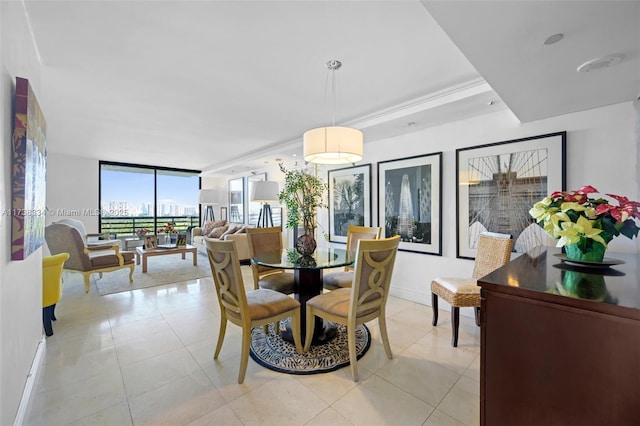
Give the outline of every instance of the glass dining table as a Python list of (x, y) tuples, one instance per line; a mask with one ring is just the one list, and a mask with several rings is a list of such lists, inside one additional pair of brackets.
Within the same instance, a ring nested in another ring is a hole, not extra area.
[[(355, 252), (337, 248), (317, 248), (311, 256), (302, 256), (293, 248), (256, 254), (251, 260), (255, 264), (267, 267), (294, 270), (294, 296), (301, 304), (301, 322), (300, 326), (301, 334), (304, 344), (306, 325), (306, 304), (308, 300), (323, 292), (323, 270), (351, 265), (355, 262)], [(315, 318), (314, 337), (312, 344), (317, 345), (328, 341), (335, 336), (336, 330), (334, 324), (317, 317)], [(287, 340), (292, 341), (291, 331), (288, 326), (282, 333), (282, 337)]]

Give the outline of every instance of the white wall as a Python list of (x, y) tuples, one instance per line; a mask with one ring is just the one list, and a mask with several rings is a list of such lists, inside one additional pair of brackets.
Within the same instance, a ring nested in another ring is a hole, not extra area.
[[(47, 159), (47, 207), (49, 211), (47, 218), (47, 225), (66, 217), (70, 217), (82, 221), (88, 233), (98, 232), (99, 218), (96, 214), (86, 214), (90, 212), (95, 212), (98, 207), (98, 195), (99, 165), (97, 160), (59, 155), (50, 152)], [(81, 212), (81, 216), (75, 216), (76, 212)]]
[[(505, 110), (460, 122), (452, 123), (397, 137), (365, 144), (365, 157), (362, 163), (373, 162), (373, 175), (377, 172), (375, 165), (377, 161), (443, 151), (443, 253), (442, 257), (403, 252), (398, 255), (391, 291), (395, 295), (430, 305), (430, 281), (437, 276), (471, 276), (474, 261), (456, 258), (456, 149), (566, 130), (567, 134), (567, 189), (576, 189), (588, 183), (601, 191), (624, 195), (635, 200), (640, 199), (640, 186), (638, 174), (639, 144), (633, 103), (630, 102), (523, 124), (519, 123), (510, 112)], [(621, 237), (614, 240), (609, 246), (610, 251), (639, 252), (640, 246), (639, 241)], [(374, 176), (374, 203), (377, 207), (377, 176)], [(396, 156), (388, 156), (391, 146)], [(372, 215), (377, 219), (377, 211)], [(468, 310), (465, 315), (473, 315)]]
[[(23, 261), (11, 261), (11, 219), (10, 215), (2, 214), (0, 218), (0, 296), (0, 425), (12, 425), (16, 417), (23, 392), (28, 381), (28, 375), (39, 345), (43, 341), (42, 322), (42, 249), (38, 250)], [(11, 208), (11, 140), (13, 124), (12, 118), (15, 93), (15, 77), (23, 77), (28, 79), (37, 97), (42, 91), (40, 67), (30, 35), (21, 2), (9, 2), (1, 1), (0, 9), (0, 123), (2, 146), (0, 153), (0, 169), (2, 180), (0, 187), (0, 211), (5, 212)]]

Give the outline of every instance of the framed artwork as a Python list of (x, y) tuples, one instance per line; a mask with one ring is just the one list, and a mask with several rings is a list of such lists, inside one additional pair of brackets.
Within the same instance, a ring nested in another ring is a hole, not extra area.
[(157, 240), (155, 235), (151, 234), (149, 235), (145, 235), (144, 240), (144, 248), (147, 249), (153, 249), (157, 248)]
[(442, 152), (381, 162), (377, 163), (378, 171), (378, 222), (382, 228), (384, 238), (401, 235), (400, 250), (441, 256), (442, 252), (442, 224), (441, 220), (442, 210)]
[(229, 221), (236, 223), (244, 223), (244, 177), (229, 180)]
[(266, 181), (266, 173), (261, 173), (259, 174), (254, 174), (247, 177), (247, 204), (248, 224), (254, 225), (258, 225), (258, 221), (262, 208), (262, 204), (259, 202), (252, 202), (251, 198), (253, 194), (253, 186), (255, 182), (260, 181)]
[(346, 243), (347, 229), (349, 225), (371, 226), (371, 164), (356, 166), (328, 171), (329, 199), (329, 241), (333, 242)]
[(176, 246), (186, 246), (187, 242), (187, 237), (186, 233), (180, 233), (177, 235)]
[(224, 220), (228, 220), (228, 211), (227, 207), (220, 207), (220, 219)]
[(11, 260), (23, 260), (43, 245), (46, 210), (46, 123), (38, 102), (27, 79), (16, 77), (15, 110), (12, 140), (11, 175)]
[(528, 213), (533, 204), (554, 191), (564, 190), (566, 185), (566, 131), (460, 149), (456, 149), (457, 185), (457, 258), (475, 259), (478, 235), (485, 231), (510, 234), (514, 240), (514, 252), (523, 252), (540, 245), (549, 245), (549, 237)]

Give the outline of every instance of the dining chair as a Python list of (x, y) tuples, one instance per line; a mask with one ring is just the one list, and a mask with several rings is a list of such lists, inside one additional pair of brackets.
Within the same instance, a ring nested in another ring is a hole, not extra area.
[[(291, 295), (294, 291), (294, 274), (283, 269), (273, 268), (257, 265), (252, 262), (251, 267), (255, 289), (263, 288), (272, 290)], [(282, 237), (282, 232), (280, 227), (269, 227), (265, 228), (247, 228), (247, 235), (250, 257), (252, 258), (257, 254), (267, 252), (281, 252), (283, 248)]]
[(251, 333), (253, 327), (266, 326), (270, 323), (279, 323), (280, 320), (291, 317), (292, 332), (296, 349), (299, 354), (303, 352), (300, 334), (300, 303), (295, 299), (277, 291), (262, 288), (246, 292), (240, 267), (235, 241), (224, 241), (206, 240), (208, 257), (214, 281), (221, 314), (219, 335), (214, 355), (214, 360), (218, 358), (223, 342), (228, 321), (242, 328), (242, 338), (240, 368), (238, 376), (238, 384), (243, 383), (248, 362)]
[(120, 251), (119, 245), (94, 246), (86, 244), (84, 238), (76, 227), (60, 223), (53, 223), (45, 228), (45, 238), (50, 254), (69, 253), (69, 258), (64, 265), (64, 269), (71, 272), (77, 272), (83, 275), (86, 293), (90, 292), (90, 276), (97, 272), (101, 278), (104, 273), (129, 267), (129, 282), (133, 283), (133, 274), (135, 266), (133, 252)]
[[(346, 249), (348, 251), (355, 251), (357, 247), (357, 244), (360, 239), (379, 239), (381, 234), (382, 228), (380, 227), (369, 227), (353, 225), (349, 225), (347, 230)], [(353, 274), (354, 266), (352, 265), (345, 266), (343, 271), (335, 271), (324, 274), (323, 281), (323, 287), (328, 290), (334, 290), (340, 288), (350, 287), (353, 280)]]
[(306, 308), (306, 335), (304, 351), (309, 350), (313, 337), (315, 316), (346, 326), (351, 373), (354, 381), (358, 381), (355, 328), (359, 325), (378, 318), (380, 333), (387, 357), (391, 360), (392, 354), (387, 334), (385, 309), (400, 236), (396, 236), (385, 239), (362, 239), (357, 242), (355, 269), (351, 288), (340, 288), (314, 297), (307, 301)]
[(509, 262), (513, 243), (512, 235), (486, 232), (480, 234), (478, 244), (472, 277), (466, 278), (436, 277), (431, 283), (433, 317), (431, 325), (436, 326), (438, 319), (438, 297), (442, 298), (451, 305), (452, 339), (452, 346), (456, 348), (458, 344), (459, 322), (459, 311), (461, 307), (475, 307), (475, 323), (480, 326), (480, 288), (477, 284), (477, 279), (490, 273)]
[(47, 337), (53, 335), (52, 321), (56, 321), (55, 310), (57, 304), (61, 299), (63, 291), (62, 273), (65, 261), (69, 259), (69, 253), (60, 253), (52, 256), (46, 256), (42, 258), (42, 304), (43, 326)]

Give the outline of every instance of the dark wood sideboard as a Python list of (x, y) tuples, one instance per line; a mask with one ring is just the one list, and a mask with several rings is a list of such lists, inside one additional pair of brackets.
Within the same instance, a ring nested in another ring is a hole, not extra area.
[(625, 261), (608, 269), (577, 268), (562, 262), (558, 257), (561, 249), (539, 247), (524, 254), (478, 281), (481, 287), (481, 425), (523, 425), (640, 425), (640, 263), (638, 254), (607, 253), (606, 257)]

